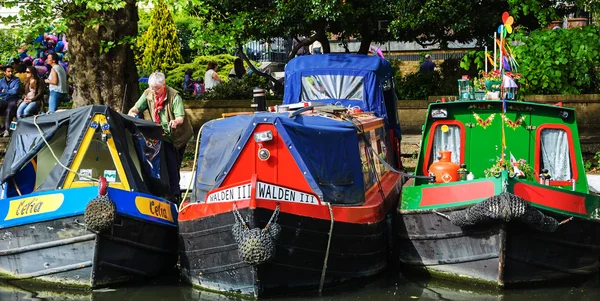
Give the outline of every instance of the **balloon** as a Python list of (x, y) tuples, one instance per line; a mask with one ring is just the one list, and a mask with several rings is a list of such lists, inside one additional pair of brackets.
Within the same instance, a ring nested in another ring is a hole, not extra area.
[(384, 58), (384, 56), (382, 52), (378, 47), (371, 45), (370, 48), (371, 52), (375, 55), (375, 54), (382, 58)]
[(45, 75), (46, 74), (48, 70), (46, 66), (36, 66), (34, 67), (38, 70), (38, 74), (41, 76)]
[(62, 41), (64, 46), (63, 51), (66, 52), (68, 51), (68, 43), (66, 39), (66, 35), (63, 34), (62, 37)]
[(59, 53), (63, 52), (64, 48), (64, 42), (62, 41), (58, 41), (56, 45), (55, 50), (58, 54)]

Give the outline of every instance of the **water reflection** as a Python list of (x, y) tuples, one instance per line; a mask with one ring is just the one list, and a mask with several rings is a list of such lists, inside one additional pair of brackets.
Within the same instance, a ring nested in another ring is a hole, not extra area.
[[(508, 300), (542, 300), (546, 301), (571, 300), (597, 300), (600, 293), (600, 282), (597, 277), (583, 284), (575, 286), (537, 288), (533, 289), (491, 290), (460, 286), (445, 282), (419, 281), (410, 281), (404, 278), (384, 275), (363, 285), (354, 284), (328, 290), (320, 298), (315, 292), (309, 291), (291, 296), (274, 297), (268, 300), (279, 301), (327, 301), (360, 300), (458, 300), (462, 301), (479, 300), (489, 301)], [(179, 283), (97, 290), (89, 293), (57, 291), (53, 291), (46, 289), (34, 289), (22, 283), (0, 283), (0, 301), (18, 301), (33, 300), (56, 301), (148, 301), (239, 301), (244, 299), (197, 290)]]

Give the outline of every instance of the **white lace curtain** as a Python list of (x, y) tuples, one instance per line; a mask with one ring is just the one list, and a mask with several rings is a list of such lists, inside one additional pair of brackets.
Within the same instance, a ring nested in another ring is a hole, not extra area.
[[(451, 161), (457, 164), (460, 164), (460, 157), (461, 151), (460, 147), (461, 143), (461, 136), (460, 127), (454, 125), (438, 125), (435, 130), (434, 137), (432, 153), (430, 163), (439, 161), (440, 155), (440, 150), (447, 150), (452, 151)], [(445, 132), (442, 130), (447, 126), (447, 131)]]
[(572, 179), (571, 162), (568, 137), (566, 132), (564, 130), (556, 129), (544, 129), (541, 133), (541, 169), (547, 169), (551, 177), (551, 180), (567, 181)]
[(305, 101), (323, 99), (336, 99), (359, 100), (363, 100), (363, 76), (327, 75), (312, 75), (302, 77), (302, 83), (301, 100)]

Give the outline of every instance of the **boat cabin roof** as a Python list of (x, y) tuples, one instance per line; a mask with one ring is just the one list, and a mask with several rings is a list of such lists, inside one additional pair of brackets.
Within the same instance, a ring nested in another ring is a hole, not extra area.
[[(81, 173), (88, 173), (95, 178), (103, 175), (108, 178), (112, 176), (119, 180), (115, 187), (154, 194), (154, 187), (164, 188), (160, 181), (168, 178), (165, 168), (160, 167), (165, 163), (161, 161), (162, 127), (155, 123), (121, 114), (105, 106), (93, 105), (45, 115), (26, 118), (19, 121), (8, 146), (3, 164), (0, 169), (0, 183), (8, 183), (8, 186), (14, 185), (19, 193), (23, 192), (25, 185), (30, 187), (29, 191), (39, 191), (90, 186), (91, 182), (86, 183), (64, 168), (61, 164)], [(54, 154), (61, 163), (57, 164)], [(154, 181), (152, 175), (158, 177)], [(16, 181), (8, 181), (11, 177)], [(42, 133), (47, 143), (41, 137)]]
[[(326, 103), (339, 104), (345, 107), (357, 107), (366, 112), (373, 112), (378, 116), (388, 120), (388, 110), (394, 110), (396, 100), (391, 81), (393, 70), (389, 62), (381, 57), (353, 54), (322, 54), (301, 56), (292, 59), (285, 67), (285, 89), (283, 105), (309, 101), (317, 101)], [(391, 123), (395, 123), (396, 119), (392, 117)], [(389, 92), (389, 97), (385, 91)]]

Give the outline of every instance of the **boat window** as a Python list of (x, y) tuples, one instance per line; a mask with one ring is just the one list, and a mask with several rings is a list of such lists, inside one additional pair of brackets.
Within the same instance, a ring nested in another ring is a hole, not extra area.
[[(374, 155), (368, 148), (363, 139), (359, 139), (359, 147), (363, 171), (364, 187), (365, 191), (377, 183), (377, 182), (388, 170)], [(388, 146), (386, 145), (387, 137), (385, 129), (382, 127), (362, 133), (370, 144), (374, 151), (389, 164), (391, 155), (388, 150)]]
[(452, 152), (451, 161), (457, 164), (460, 164), (461, 152), (461, 130), (458, 125), (448, 124), (441, 124), (437, 126), (436, 125), (434, 134), (432, 148), (430, 157), (429, 164), (439, 161), (440, 151), (444, 150), (448, 150)]
[(311, 75), (302, 77), (302, 83), (301, 100), (306, 101), (324, 99), (335, 99), (358, 100), (363, 100), (363, 92), (364, 80), (362, 76), (334, 75)]
[[(47, 146), (44, 146), (40, 152), (38, 152), (35, 160), (37, 163), (35, 187), (37, 189), (48, 176), (53, 168), (57, 163), (50, 150)], [(54, 135), (48, 142), (54, 152), (59, 159), (64, 151), (66, 146), (67, 130), (67, 126), (63, 126), (58, 129)]]
[(570, 146), (568, 136), (565, 130), (551, 128), (553, 129), (542, 129), (540, 136), (540, 170), (547, 169), (551, 177), (551, 180), (558, 181), (569, 181), (573, 178), (570, 151)]
[[(120, 183), (121, 180), (113, 159), (110, 153), (107, 142), (101, 141), (101, 134), (98, 130), (94, 135), (91, 141), (79, 167), (78, 173), (84, 175), (90, 176), (97, 179), (101, 176), (105, 177), (108, 183)], [(85, 178), (77, 176), (76, 181), (91, 181)]]

